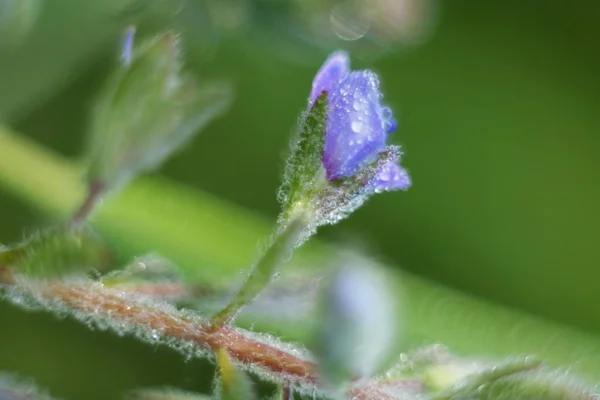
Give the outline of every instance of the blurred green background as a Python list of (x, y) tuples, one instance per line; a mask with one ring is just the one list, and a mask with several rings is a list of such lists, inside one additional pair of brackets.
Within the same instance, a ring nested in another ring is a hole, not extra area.
[[(416, 13), (417, 26), (428, 32), (418, 37), (418, 44), (408, 44), (405, 36), (366, 37), (355, 42), (345, 42), (306, 27), (303, 14), (288, 1), (184, 1), (178, 14), (165, 4), (110, 0), (98, 1), (46, 0), (30, 35), (18, 44), (5, 44), (0, 50), (0, 117), (15, 130), (68, 157), (77, 158), (83, 149), (87, 110), (118, 54), (118, 37), (126, 23), (139, 23), (141, 37), (165, 25), (182, 30), (187, 64), (202, 79), (227, 79), (233, 82), (237, 96), (229, 114), (215, 122), (156, 174), (201, 189), (275, 220), (278, 210), (275, 193), (279, 184), (288, 140), (309, 92), (311, 79), (328, 52), (342, 46), (352, 51), (354, 68), (370, 67), (380, 74), (386, 102), (394, 109), (401, 126), (391, 139), (405, 148), (404, 163), (415, 182), (409, 192), (378, 195), (352, 217), (335, 227), (323, 229), (318, 236), (331, 241), (356, 241), (370, 253), (392, 265), (477, 296), (600, 335), (599, 245), (600, 232), (600, 74), (600, 3), (591, 0), (522, 2), (517, 0), (481, 2), (458, 0), (434, 4), (429, 12)], [(60, 396), (71, 399), (113, 398), (124, 388), (165, 383), (207, 391), (212, 373), (200, 360), (183, 363), (180, 356), (108, 334), (88, 333), (87, 328), (46, 315), (29, 314), (0, 303), (0, 370), (12, 370), (34, 378)], [(0, 242), (9, 243), (49, 221), (0, 186)], [(318, 10), (322, 1), (305, 1), (303, 10)]]

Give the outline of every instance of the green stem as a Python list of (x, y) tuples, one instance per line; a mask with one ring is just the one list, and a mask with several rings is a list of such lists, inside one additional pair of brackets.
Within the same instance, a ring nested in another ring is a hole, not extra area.
[(106, 191), (106, 186), (103, 182), (94, 180), (89, 183), (87, 195), (80, 207), (77, 210), (71, 220), (72, 227), (79, 227), (85, 223), (91, 216), (97, 204), (100, 200), (102, 196)]
[(304, 232), (307, 224), (307, 218), (302, 214), (291, 221), (284, 227), (279, 232), (267, 250), (254, 266), (248, 278), (230, 303), (214, 316), (213, 321), (216, 326), (222, 326), (231, 322), (244, 306), (251, 302), (270, 282), (275, 276), (280, 266), (291, 257), (294, 249)]

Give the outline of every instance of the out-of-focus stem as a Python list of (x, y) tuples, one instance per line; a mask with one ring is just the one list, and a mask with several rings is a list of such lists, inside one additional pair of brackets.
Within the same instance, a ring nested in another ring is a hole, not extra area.
[(106, 185), (100, 181), (94, 180), (89, 183), (88, 190), (86, 197), (81, 205), (77, 210), (73, 216), (71, 222), (71, 226), (76, 227), (83, 225), (91, 215), (96, 205), (104, 194), (106, 190)]
[(289, 222), (277, 235), (269, 248), (254, 266), (248, 278), (232, 301), (213, 317), (213, 324), (218, 327), (229, 324), (246, 304), (251, 302), (268, 284), (272, 280), (280, 266), (291, 257), (294, 249), (304, 232), (307, 224), (307, 220), (306, 215), (302, 214)]

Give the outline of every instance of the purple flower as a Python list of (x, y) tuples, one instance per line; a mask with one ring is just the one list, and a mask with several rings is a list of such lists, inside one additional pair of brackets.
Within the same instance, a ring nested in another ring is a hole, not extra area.
[[(368, 164), (377, 160), (379, 154), (386, 150), (387, 136), (395, 130), (396, 124), (390, 108), (382, 106), (380, 102), (382, 96), (379, 90), (379, 80), (376, 74), (368, 70), (350, 71), (348, 54), (344, 52), (336, 52), (329, 57), (314, 78), (309, 103), (310, 107), (322, 92), (327, 92), (327, 117), (325, 130), (324, 149), (322, 160), (329, 181), (354, 176)], [(397, 165), (398, 153), (388, 163), (382, 164), (365, 189), (375, 191), (406, 189), (410, 186), (410, 180), (405, 170)]]
[(347, 53), (343, 52), (335, 52), (330, 55), (321, 68), (313, 80), (310, 101), (311, 105), (323, 91), (331, 91), (333, 84), (337, 83), (343, 79), (350, 71), (349, 59)]
[(409, 188), (411, 184), (410, 178), (406, 170), (400, 166), (399, 166), (397, 161), (399, 156), (397, 149), (393, 149), (390, 159), (387, 159), (380, 167), (373, 178), (368, 183), (365, 190), (376, 192), (398, 190), (405, 190)]

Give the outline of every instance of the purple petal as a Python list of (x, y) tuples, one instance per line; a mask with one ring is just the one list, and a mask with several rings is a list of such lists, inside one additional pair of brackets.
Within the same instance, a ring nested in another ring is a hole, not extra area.
[(323, 157), (323, 163), (329, 180), (355, 175), (363, 167), (365, 163), (374, 161), (378, 153), (384, 150), (387, 134), (380, 103), (379, 80), (373, 72), (366, 70), (348, 74), (342, 81), (329, 92), (325, 140), (325, 147)]
[(396, 157), (393, 158), (384, 163), (374, 177), (366, 186), (366, 190), (377, 192), (377, 193), (385, 191), (402, 190), (407, 190), (411, 185), (411, 180), (406, 170), (398, 165), (397, 162)]
[(313, 81), (311, 94), (309, 99), (309, 103), (312, 104), (324, 90), (329, 92), (350, 72), (349, 57), (347, 53), (342, 51), (338, 51), (331, 54), (317, 73)]

